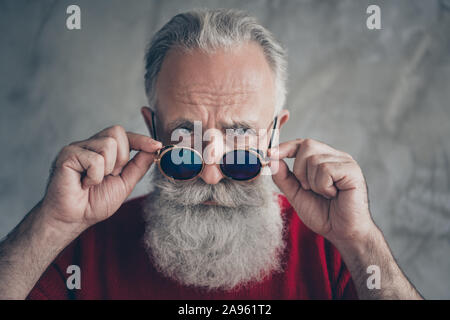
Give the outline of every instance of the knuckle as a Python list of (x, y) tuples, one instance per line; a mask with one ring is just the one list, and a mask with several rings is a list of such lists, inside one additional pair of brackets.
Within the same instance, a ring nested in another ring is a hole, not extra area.
[(321, 157), (319, 156), (321, 155), (315, 154), (310, 156), (307, 159), (307, 164), (310, 165), (317, 165), (319, 162)]
[(68, 146), (64, 146), (60, 151), (57, 157), (57, 163), (63, 161), (64, 161), (69, 158), (70, 158), (70, 154), (71, 156), (74, 152), (74, 149), (72, 145), (66, 145)]
[(325, 163), (321, 163), (318, 165), (318, 169), (323, 172), (329, 172), (330, 170), (330, 163), (324, 162)]
[(55, 170), (61, 167), (71, 164), (75, 163), (77, 159), (77, 152), (76, 150), (73, 146), (70, 145), (63, 147), (57, 157), (55, 162), (54, 163), (54, 168)]
[(362, 169), (360, 168), (359, 164), (355, 161), (354, 160), (352, 161), (347, 162), (348, 165), (351, 170), (358, 170), (358, 171)]
[(61, 154), (68, 154), (73, 152), (74, 150), (74, 148), (72, 144), (64, 146), (61, 150), (60, 153)]
[(315, 142), (313, 139), (309, 138), (305, 139), (304, 140), (302, 143), (303, 146), (307, 148), (309, 148), (313, 146)]
[(362, 170), (360, 166), (355, 162), (354, 165), (356, 171), (359, 177), (363, 179), (364, 181), (364, 175)]
[(346, 152), (342, 152), (343, 156), (347, 158), (352, 161), (355, 161), (353, 157), (348, 153)]
[(124, 128), (122, 126), (118, 125), (114, 125), (112, 126), (107, 130), (109, 131), (113, 134), (117, 135), (118, 136), (126, 134), (126, 132)]
[(104, 157), (102, 155), (95, 153), (93, 153), (91, 157), (91, 162), (93, 166), (98, 167), (102, 167), (104, 164)]
[(117, 146), (117, 143), (115, 139), (111, 137), (106, 137), (104, 140), (104, 149), (105, 147), (106, 151), (110, 151), (114, 150)]

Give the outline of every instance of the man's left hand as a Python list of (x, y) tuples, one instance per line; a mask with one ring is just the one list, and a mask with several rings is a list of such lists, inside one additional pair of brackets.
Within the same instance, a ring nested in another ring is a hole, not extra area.
[[(271, 161), (270, 165), (275, 183), (285, 195), (305, 225), (315, 232), (323, 236), (334, 243), (359, 241), (365, 239), (376, 226), (370, 216), (366, 183), (362, 172), (356, 161), (347, 153), (334, 149), (323, 143), (310, 139), (299, 139), (283, 143), (278, 146), (269, 150), (269, 154)], [(283, 158), (296, 158), (291, 172)]]

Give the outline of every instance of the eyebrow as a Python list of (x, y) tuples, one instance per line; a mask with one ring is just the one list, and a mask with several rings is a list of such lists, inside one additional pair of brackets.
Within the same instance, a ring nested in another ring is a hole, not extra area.
[[(254, 122), (250, 121), (246, 121), (241, 120), (237, 121), (233, 121), (230, 123), (221, 123), (221, 127), (223, 130), (230, 129), (251, 129), (256, 131), (257, 130), (257, 126)], [(179, 128), (185, 128), (191, 130), (195, 129), (194, 128), (194, 121), (188, 119), (182, 118), (181, 119), (177, 119), (170, 122), (167, 126), (168, 131), (171, 132)]]
[(177, 119), (170, 122), (167, 126), (168, 131), (171, 132), (179, 128), (185, 128), (191, 130), (195, 129), (194, 128), (194, 122), (188, 119), (180, 118), (182, 119)]
[(222, 124), (222, 128), (225, 129), (236, 129), (240, 128), (245, 129), (251, 129), (256, 131), (257, 129), (257, 128), (256, 124), (250, 121), (234, 121), (230, 124)]

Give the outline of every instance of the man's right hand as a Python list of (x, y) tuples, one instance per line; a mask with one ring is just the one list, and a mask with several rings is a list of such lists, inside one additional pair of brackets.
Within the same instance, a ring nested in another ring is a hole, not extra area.
[[(156, 151), (162, 147), (162, 143), (143, 135), (127, 132), (120, 126), (113, 126), (102, 131), (87, 140), (72, 143), (61, 150), (54, 163), (46, 193), (41, 205), (41, 210), (46, 216), (46, 221), (59, 225), (63, 224), (80, 231), (111, 216), (121, 205), (129, 195), (137, 183), (145, 174), (153, 162)], [(130, 150), (140, 151), (130, 161)]]
[[(120, 126), (114, 126), (100, 132), (87, 140), (73, 143), (63, 148), (55, 160), (46, 193), (42, 201), (31, 210), (22, 221), (0, 244), (0, 299), (24, 299), (49, 265), (61, 251), (83, 231), (90, 226), (109, 217), (115, 213), (150, 167), (153, 162), (156, 151), (162, 147), (161, 143), (143, 135), (127, 132)], [(130, 150), (140, 151), (130, 161)]]

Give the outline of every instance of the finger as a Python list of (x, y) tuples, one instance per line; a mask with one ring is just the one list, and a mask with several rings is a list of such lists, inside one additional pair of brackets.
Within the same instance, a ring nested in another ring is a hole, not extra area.
[(342, 162), (347, 162), (348, 158), (331, 154), (315, 154), (308, 157), (306, 161), (306, 169), (308, 182), (314, 192), (320, 194), (328, 199), (336, 195), (337, 191), (333, 184), (333, 181), (327, 181), (326, 184), (318, 184), (317, 173), (322, 163), (333, 162), (337, 163)]
[[(306, 160), (301, 157), (301, 155), (298, 155), (294, 162), (293, 168), (293, 172), (294, 174), (300, 182), (302, 186), (305, 190), (310, 190), (311, 188), (310, 184), (308, 180), (308, 168), (306, 164)], [(308, 154), (304, 155), (306, 157), (307, 155)]]
[(105, 162), (103, 157), (98, 153), (84, 149), (78, 146), (73, 145), (63, 148), (63, 149), (56, 163), (56, 167), (65, 167), (73, 170), (81, 174), (82, 178), (82, 184), (83, 188), (87, 188), (91, 186), (96, 185), (102, 182), (104, 175), (104, 166)]
[(310, 188), (307, 178), (306, 171), (306, 163), (298, 157), (302, 142), (304, 142), (304, 139), (298, 139), (282, 143), (278, 146), (269, 150), (268, 153), (269, 157), (274, 160), (278, 160), (286, 158), (292, 158), (297, 157), (294, 163), (293, 172), (297, 179), (300, 181), (302, 188), (309, 190)]
[(281, 143), (276, 147), (274, 147), (268, 150), (268, 155), (270, 159), (277, 160), (287, 158), (291, 158), (295, 157), (299, 147), (301, 143), (305, 139), (297, 139), (295, 140)]
[(105, 164), (104, 169), (105, 169), (104, 174), (105, 176), (111, 174), (113, 171), (116, 163), (117, 153), (117, 142), (114, 138), (110, 137), (101, 137), (95, 138), (89, 140), (83, 141), (77, 144), (78, 145), (83, 148), (96, 152), (100, 154), (104, 157)]
[(308, 164), (307, 162), (310, 157), (319, 155), (328, 151), (328, 146), (310, 139), (306, 139), (301, 142), (299, 146), (298, 150), (295, 156), (296, 157), (293, 168), (293, 172), (300, 182), (305, 190), (311, 190), (312, 188), (311, 183), (308, 177), (311, 173), (310, 174)]
[(139, 151), (143, 151), (149, 153), (153, 153), (155, 152), (162, 147), (162, 143), (147, 136), (130, 132), (127, 132), (127, 135), (129, 143), (131, 149)]
[(365, 182), (360, 168), (356, 162), (352, 161), (346, 162), (328, 162), (320, 164), (317, 173), (316, 179), (318, 184), (322, 184), (327, 185), (330, 176), (334, 185), (338, 191), (345, 191), (358, 188), (365, 186)]
[(334, 181), (330, 170), (332, 166), (336, 166), (342, 164), (338, 162), (324, 162), (318, 165), (317, 173), (314, 178), (315, 179), (313, 192), (314, 191), (328, 199), (336, 197), (338, 191), (334, 184)]
[(111, 127), (107, 128), (96, 134), (93, 138), (102, 137), (110, 137), (115, 139), (117, 143), (117, 149), (116, 160), (114, 168), (112, 172), (113, 175), (118, 175), (123, 167), (128, 163), (130, 156), (130, 149), (127, 135), (125, 130), (122, 126), (116, 125)]
[(338, 191), (344, 191), (357, 188), (363, 186), (362, 172), (361, 175), (359, 167), (356, 163), (348, 161), (350, 162), (324, 162), (319, 164), (315, 178), (316, 191), (315, 192), (329, 199), (333, 198), (337, 196)]
[[(284, 160), (271, 160), (269, 165), (272, 172), (272, 178), (275, 184), (277, 185), (281, 192), (283, 192), (289, 200), (293, 200), (301, 188), (301, 186), (299, 182), (295, 176), (290, 170)], [(273, 169), (276, 168), (276, 170)]]
[(311, 184), (308, 178), (307, 158), (316, 154), (330, 154), (338, 156), (342, 156), (344, 154), (342, 151), (336, 150), (329, 146), (321, 142), (311, 139), (298, 139), (296, 140), (280, 144), (279, 149), (271, 152), (271, 157), (281, 159), (287, 157), (291, 158), (296, 157), (293, 168), (293, 172), (302, 185), (303, 189), (307, 190), (311, 190)]
[(321, 224), (320, 221), (326, 221), (328, 213), (328, 202), (326, 201), (320, 196), (311, 191), (304, 190), (295, 176), (289, 169), (285, 161), (283, 160), (272, 160), (270, 166), (272, 171), (272, 164), (276, 163), (278, 167), (278, 171), (274, 172), (272, 177), (274, 182), (278, 187), (282, 193), (284, 193), (288, 200), (296, 209), (296, 211), (300, 219), (308, 225), (314, 225)]
[(148, 171), (152, 164), (156, 155), (153, 153), (148, 153), (144, 151), (140, 151), (131, 159), (123, 169), (121, 175), (123, 181), (126, 188), (127, 193), (131, 193), (135, 186), (144, 175)]

